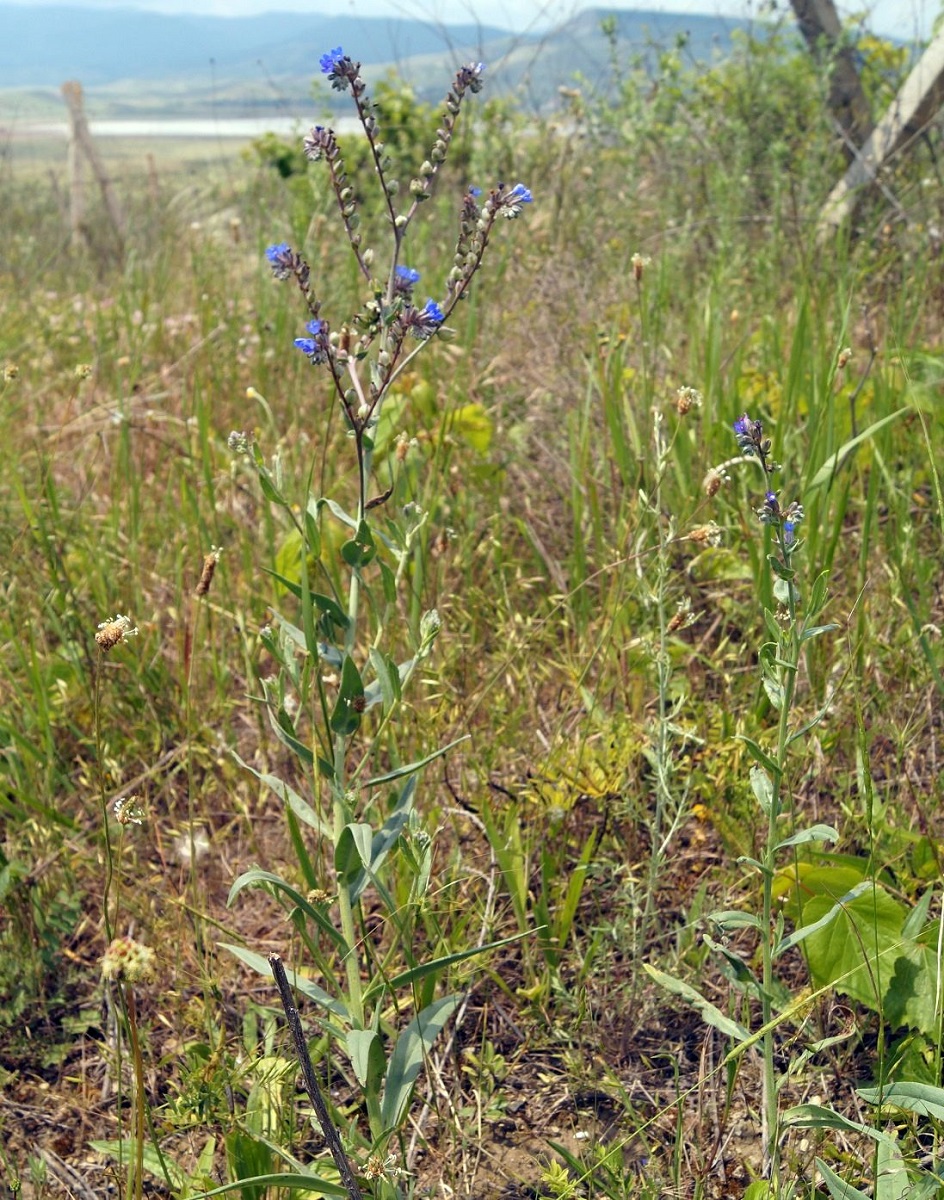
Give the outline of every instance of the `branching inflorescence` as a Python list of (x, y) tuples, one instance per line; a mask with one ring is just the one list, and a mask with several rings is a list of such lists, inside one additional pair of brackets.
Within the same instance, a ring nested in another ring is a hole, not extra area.
[[(481, 91), (485, 64), (475, 63), (460, 68), (448, 93), (434, 143), (410, 186), (410, 203), (404, 212), (398, 209), (398, 182), (389, 177), (390, 164), (358, 64), (338, 47), (321, 56), (320, 67), (335, 90), (350, 92), (367, 138), (374, 169), (382, 191), (392, 237), (392, 256), (386, 277), (378, 280), (373, 273), (374, 251), (363, 246), (357, 197), (348, 177), (334, 130), (314, 125), (303, 140), (308, 159), (326, 164), (347, 237), (370, 295), (349, 323), (334, 332), (321, 314), (322, 302), (312, 284), (309, 262), (285, 242), (270, 246), (265, 254), (277, 280), (295, 279), (310, 315), (304, 333), (294, 343), (314, 366), (328, 367), (349, 428), (353, 432), (363, 469), (363, 438), (376, 423), (385, 392), (418, 348), (410, 342), (427, 342), (438, 333), (457, 304), (467, 296), (473, 278), (481, 265), (497, 217), (516, 218), (533, 198), (524, 184), (497, 184), (480, 203), (481, 190), (470, 186), (461, 203), (457, 241), (442, 303), (430, 297), (420, 306), (413, 293), (420, 272), (400, 261), (405, 235), (421, 203), (430, 197), (432, 184), (448, 153), (464, 96)], [(368, 380), (360, 379), (359, 364), (371, 354)]]

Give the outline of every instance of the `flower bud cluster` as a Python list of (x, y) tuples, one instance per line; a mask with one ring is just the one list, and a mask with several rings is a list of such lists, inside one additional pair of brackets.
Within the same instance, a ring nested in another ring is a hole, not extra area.
[[(320, 66), (334, 90), (350, 92), (369, 143), (373, 164), (382, 189), (393, 238), (393, 272), (381, 283), (373, 274), (375, 255), (370, 247), (362, 248), (357, 195), (347, 176), (336, 135), (332, 129), (315, 124), (303, 139), (307, 159), (326, 163), (345, 230), (369, 292), (358, 313), (337, 332), (331, 332), (320, 314), (321, 303), (311, 289), (309, 264), (285, 242), (268, 247), (265, 255), (277, 280), (296, 279), (305, 297), (310, 319), (294, 344), (316, 366), (327, 365), (353, 435), (359, 440), (377, 416), (377, 407), (401, 364), (407, 338), (426, 342), (436, 334), (466, 291), (481, 262), (491, 232), (498, 215), (514, 220), (533, 199), (530, 190), (521, 183), (494, 188), (480, 208), (480, 190), (471, 187), (463, 199), (457, 246), (442, 305), (430, 297), (422, 307), (413, 296), (420, 272), (398, 262), (406, 231), (420, 203), (430, 196), (430, 187), (449, 149), (464, 96), (481, 91), (485, 64), (473, 63), (460, 68), (448, 93), (434, 143), (410, 185), (412, 204), (406, 213), (396, 210), (397, 183), (386, 176), (390, 166), (358, 64), (336, 46), (321, 57)], [(369, 378), (360, 380), (357, 364), (371, 354)], [(244, 441), (237, 440), (233, 449), (244, 450)]]
[[(801, 505), (795, 501), (786, 506), (782, 506), (776, 492), (768, 488), (765, 493), (764, 504), (756, 510), (760, 522), (777, 530), (782, 547), (787, 555), (794, 545), (796, 525), (804, 519), (804, 511)], [(752, 419), (745, 413), (734, 422), (734, 432), (740, 449), (746, 457), (757, 457), (768, 480), (779, 467), (770, 457), (772, 442), (765, 437), (761, 420)]]

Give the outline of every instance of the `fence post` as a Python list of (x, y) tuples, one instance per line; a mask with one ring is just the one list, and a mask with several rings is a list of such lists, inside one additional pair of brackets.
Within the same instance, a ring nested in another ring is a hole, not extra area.
[(87, 240), (84, 218), (84, 184), (81, 157), (87, 161), (98, 183), (109, 219), (118, 245), (119, 255), (123, 254), (125, 230), (124, 218), (105, 166), (92, 140), (84, 112), (82, 86), (76, 81), (68, 81), (62, 85), (61, 92), (69, 110), (70, 120), (69, 163), (71, 198), (70, 202), (71, 224), (73, 238)]

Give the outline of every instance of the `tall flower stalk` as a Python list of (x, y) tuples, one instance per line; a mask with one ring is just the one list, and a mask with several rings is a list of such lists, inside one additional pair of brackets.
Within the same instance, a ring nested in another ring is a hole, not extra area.
[[(365, 246), (359, 222), (364, 180), (356, 190), (348, 178), (339, 141), (331, 128), (315, 125), (304, 138), (304, 153), (328, 172), (340, 219), (365, 289), (357, 312), (337, 323), (304, 255), (283, 241), (267, 248), (265, 256), (277, 280), (294, 282), (303, 300), (306, 324), (293, 344), (326, 379), (338, 406), (356, 465), (356, 497), (351, 513), (333, 499), (309, 494), (297, 508), (284, 495), (282, 478), (245, 434), (230, 435), (232, 449), (251, 458), (266, 499), (282, 508), (300, 540), (299, 580), (281, 579), (299, 601), (299, 625), (280, 613), (261, 639), (281, 667), (279, 678), (263, 681), (274, 732), (298, 757), (324, 805), (310, 803), (279, 778), (260, 775), (285, 803), (301, 873), (310, 889), (307, 899), (271, 872), (251, 871), (235, 882), (230, 898), (247, 886), (262, 886), (285, 897), (314, 966), (330, 991), (309, 988), (348, 1054), (362, 1093), (369, 1133), (365, 1174), (386, 1163), (388, 1145), (406, 1118), (414, 1081), (437, 1033), (459, 1003), (460, 996), (436, 997), (430, 984), (457, 956), (418, 964), (413, 950), (414, 929), (430, 879), (433, 849), (413, 807), (417, 773), (448, 746), (410, 764), (370, 774), (386, 732), (419, 665), (429, 656), (442, 624), (435, 609), (423, 614), (416, 628), (398, 600), (421, 545), (417, 535), (425, 518), (416, 505), (399, 502), (405, 453), (390, 454), (391, 475), (378, 485), (374, 470), (378, 427), (389, 390), (415, 357), (444, 333), (449, 317), (469, 293), (499, 218), (515, 219), (533, 199), (525, 185), (498, 183), (486, 193), (468, 186), (459, 204), (458, 231), (440, 299), (417, 297), (421, 274), (405, 257), (411, 228), (446, 159), (463, 102), (483, 87), (483, 63), (460, 68), (447, 95), (437, 134), (402, 201), (358, 64), (338, 46), (321, 57), (321, 69), (335, 90), (349, 93), (363, 128), (387, 230), (383, 247)], [(366, 937), (363, 898), (368, 889), (382, 912), (390, 941), (380, 950)], [(333, 848), (326, 890), (323, 870), (307, 850), (303, 826), (317, 830), (322, 846)], [(402, 1006), (395, 992), (410, 986), (416, 1015), (404, 1029), (391, 1029), (389, 1014)], [(321, 533), (325, 522), (339, 522), (347, 537), (333, 563)], [(389, 877), (395, 847), (397, 863), (413, 872), (406, 904)], [(398, 664), (390, 654), (399, 620), (413, 644), (412, 655)], [(394, 1196), (398, 1166), (392, 1162), (375, 1181), (375, 1196)], [(308, 712), (313, 733), (306, 745), (291, 713)], [(259, 957), (236, 950), (253, 967), (269, 972)], [(336, 904), (337, 926), (327, 915)]]

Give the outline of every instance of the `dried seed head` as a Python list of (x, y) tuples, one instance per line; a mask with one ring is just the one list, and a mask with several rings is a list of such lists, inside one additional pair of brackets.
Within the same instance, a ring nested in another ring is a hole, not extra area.
[(132, 983), (146, 979), (153, 974), (156, 957), (154, 951), (129, 937), (121, 937), (113, 940), (101, 960), (102, 978)]
[(716, 468), (711, 468), (704, 477), (703, 484), (703, 489), (706, 495), (710, 498), (716, 495), (720, 489), (724, 479), (723, 473)]
[(669, 620), (666, 627), (669, 634), (688, 627), (696, 621), (696, 616), (692, 609), (691, 600), (687, 596), (678, 602), (676, 613)]
[(17, 378), (19, 374), (19, 369), (17, 365), (11, 362), (5, 364), (3, 371), (3, 382), (11, 382)]
[(138, 629), (132, 626), (130, 618), (119, 613), (113, 618), (99, 624), (95, 639), (100, 649), (106, 653), (129, 638), (138, 634)]
[(651, 262), (651, 257), (641, 255), (638, 252), (633, 254), (631, 261), (635, 283), (641, 282), (646, 268)]
[(720, 546), (722, 539), (722, 532), (719, 526), (714, 522), (708, 522), (708, 523), (694, 528), (689, 531), (688, 537), (697, 543), (713, 546)]
[(79, 363), (74, 369), (75, 378), (81, 381), (90, 378), (93, 372), (93, 369), (91, 365), (86, 363)]
[(846, 346), (839, 354), (837, 362), (838, 369), (844, 369), (852, 357), (852, 349)]
[(694, 407), (701, 407), (703, 400), (702, 394), (697, 389), (689, 387), (682, 387), (677, 390), (675, 403), (677, 411), (680, 416), (684, 416)]
[(221, 553), (221, 547), (211, 547), (211, 551), (205, 555), (200, 579), (194, 592), (197, 597), (202, 597), (208, 594)]
[(139, 795), (133, 794), (127, 798), (123, 797), (116, 799), (112, 807), (115, 818), (121, 826), (126, 826), (130, 824), (142, 825), (145, 815), (145, 810)]

